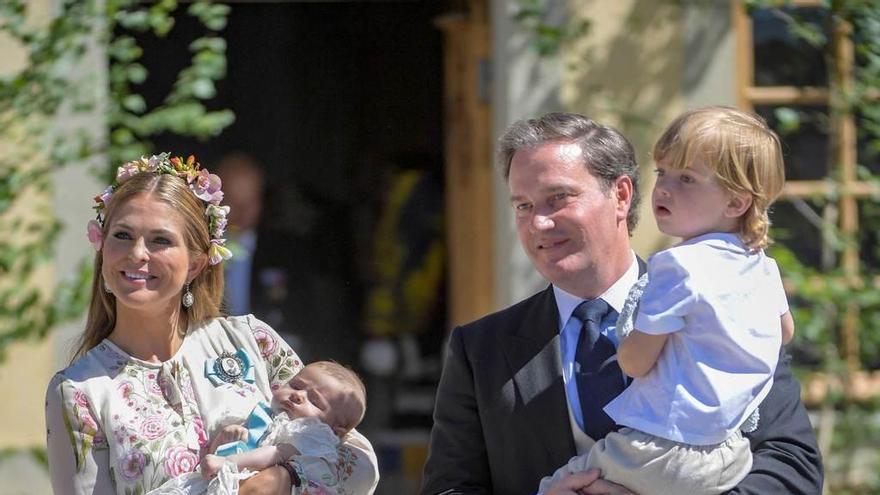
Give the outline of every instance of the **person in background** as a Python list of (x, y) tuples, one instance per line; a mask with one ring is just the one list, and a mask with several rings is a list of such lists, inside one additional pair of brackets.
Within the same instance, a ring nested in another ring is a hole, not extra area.
[(225, 309), (228, 314), (237, 315), (253, 314), (268, 323), (291, 343), (303, 344), (296, 340), (294, 317), (289, 310), (292, 296), (289, 285), (292, 279), (289, 260), (284, 256), (292, 243), (279, 229), (272, 229), (271, 220), (264, 218), (266, 189), (265, 184), (265, 169), (252, 157), (242, 153), (231, 153), (222, 158), (217, 169), (217, 174), (224, 183), (225, 203), (230, 206), (229, 221), (229, 248), (235, 255), (224, 267), (226, 282), (224, 297)]
[(253, 158), (243, 154), (231, 154), (221, 160), (216, 172), (225, 185), (225, 203), (230, 207), (229, 220), (229, 245), (236, 256), (225, 265), (226, 287), (224, 297), (227, 313), (239, 315), (252, 313), (251, 304), (251, 278), (254, 256), (257, 245), (257, 231), (263, 208), (264, 184), (264, 170)]
[[(646, 267), (631, 250), (630, 235), (637, 222), (639, 173), (631, 143), (617, 130), (573, 113), (554, 113), (512, 124), (500, 138), (498, 160), (508, 187), (520, 243), (534, 266), (551, 285), (546, 289), (510, 307), (453, 330), (435, 402), (434, 419), (421, 493), (476, 493), (533, 494), (541, 479), (576, 455), (583, 454), (616, 427), (602, 408), (624, 390), (628, 381), (617, 364), (615, 325), (629, 291)], [(780, 360), (770, 392), (761, 404), (761, 422), (756, 430), (748, 434), (754, 457), (753, 469), (731, 493), (821, 493), (823, 476), (820, 456), (810, 421), (800, 401), (800, 389), (784, 359)], [(627, 494), (627, 488), (599, 478), (598, 469), (568, 475), (553, 485), (546, 494), (602, 493)]]
[[(88, 239), (96, 250), (90, 305), (86, 325), (69, 366), (52, 377), (46, 394), (48, 465), (55, 494), (109, 494), (146, 493), (170, 479), (196, 469), (201, 451), (216, 432), (219, 415), (230, 412), (244, 418), (259, 401), (269, 402), (274, 391), (304, 369), (300, 358), (270, 326), (252, 316), (220, 317), (223, 282), (222, 262), (231, 258), (224, 239), (228, 207), (222, 205), (221, 179), (201, 167), (192, 156), (185, 160), (161, 154), (127, 163), (118, 168), (115, 181), (95, 198), (97, 219), (88, 222)], [(291, 492), (291, 488), (371, 494), (378, 481), (377, 459), (368, 440), (352, 430), (337, 450), (342, 461), (334, 465), (300, 456), (263, 471), (243, 483), (240, 494)]]

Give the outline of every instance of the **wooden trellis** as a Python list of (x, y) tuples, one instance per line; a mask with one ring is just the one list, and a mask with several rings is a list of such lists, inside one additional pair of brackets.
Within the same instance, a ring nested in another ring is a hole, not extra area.
[[(823, 218), (836, 221), (840, 234), (848, 239), (856, 239), (859, 227), (859, 201), (878, 194), (878, 189), (874, 184), (858, 180), (857, 174), (857, 135), (856, 118), (852, 108), (841, 98), (853, 88), (854, 47), (851, 39), (852, 25), (838, 18), (832, 18), (831, 41), (833, 55), (828, 87), (755, 86), (754, 70), (752, 21), (742, 1), (734, 1), (733, 20), (737, 38), (737, 82), (739, 107), (753, 111), (756, 105), (827, 105), (830, 115), (830, 161), (829, 174), (836, 177), (836, 181), (814, 180), (792, 180), (787, 182), (781, 200), (804, 199), (824, 199)], [(847, 376), (852, 377), (860, 373), (861, 365), (859, 354), (859, 307), (853, 302), (843, 308), (839, 322), (841, 356), (846, 364)], [(843, 245), (837, 265), (844, 273), (845, 283), (860, 288), (864, 282), (860, 267), (859, 246), (857, 242), (848, 242)], [(796, 7), (821, 7), (823, 3), (817, 0), (799, 0), (791, 3)], [(823, 250), (832, 251), (829, 236), (823, 236)], [(865, 395), (850, 386), (846, 386), (847, 395)]]

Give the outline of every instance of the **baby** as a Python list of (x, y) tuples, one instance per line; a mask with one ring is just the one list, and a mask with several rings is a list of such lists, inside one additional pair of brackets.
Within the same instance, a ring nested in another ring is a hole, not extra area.
[(201, 472), (204, 478), (211, 478), (228, 462), (234, 463), (239, 470), (259, 471), (281, 463), (298, 454), (314, 455), (320, 452), (335, 452), (338, 441), (359, 424), (365, 413), (365, 386), (353, 371), (337, 363), (329, 361), (318, 361), (308, 365), (287, 383), (273, 392), (271, 412), (273, 417), (266, 433), (256, 440), (259, 447), (248, 450), (249, 430), (240, 424), (225, 426), (210, 445), (208, 452), (230, 453), (227, 455), (207, 454), (201, 462)]

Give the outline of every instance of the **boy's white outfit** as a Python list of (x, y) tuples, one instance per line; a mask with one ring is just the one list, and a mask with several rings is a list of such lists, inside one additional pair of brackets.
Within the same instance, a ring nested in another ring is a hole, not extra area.
[(752, 462), (749, 442), (739, 430), (770, 391), (781, 344), (781, 316), (789, 310), (777, 264), (761, 251), (750, 251), (735, 234), (712, 233), (694, 238), (652, 256), (648, 264), (648, 277), (633, 326), (644, 333), (669, 336), (654, 368), (647, 375), (635, 379), (624, 392), (604, 408), (607, 414), (624, 428), (598, 441), (588, 455), (578, 456), (541, 482), (539, 492), (568, 474), (599, 466), (604, 478), (623, 485), (640, 495), (683, 494), (718, 494), (733, 488), (749, 472)]
[[(302, 456), (321, 458), (329, 464), (334, 465), (338, 460), (337, 446), (340, 440), (330, 427), (317, 418), (309, 417), (290, 419), (285, 412), (279, 412), (271, 418), (271, 422), (265, 432), (256, 442), (256, 447), (283, 444), (293, 445)], [(188, 473), (169, 480), (156, 490), (150, 491), (148, 495), (237, 495), (240, 482), (253, 476), (256, 472), (246, 470), (239, 472), (237, 466), (231, 462), (226, 462), (214, 478), (207, 480), (198, 472)], [(224, 424), (241, 424), (244, 418), (228, 417)], [(254, 446), (246, 446), (244, 448), (249, 450)], [(220, 445), (218, 452), (224, 447)]]

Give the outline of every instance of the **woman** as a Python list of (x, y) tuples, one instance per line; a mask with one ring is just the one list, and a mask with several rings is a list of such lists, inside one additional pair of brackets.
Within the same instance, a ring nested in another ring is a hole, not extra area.
[[(199, 166), (192, 157), (185, 161), (162, 154), (123, 165), (118, 171), (116, 182), (96, 198), (98, 219), (89, 223), (89, 239), (97, 251), (89, 315), (72, 365), (54, 376), (47, 391), (47, 414), (49, 463), (54, 493), (145, 493), (173, 477), (194, 470), (210, 437), (223, 425), (217, 423), (223, 417), (245, 417), (258, 401), (270, 402), (273, 390), (303, 368), (299, 358), (273, 330), (252, 316), (221, 318), (219, 310), (223, 288), (222, 261), (231, 255), (222, 243), (228, 207), (221, 207), (220, 179)], [(266, 471), (243, 483), (242, 492), (276, 493), (302, 492), (319, 487), (347, 493), (371, 493), (378, 479), (375, 455), (368, 441), (355, 431), (340, 445), (338, 465), (330, 466), (315, 459), (301, 458)]]

